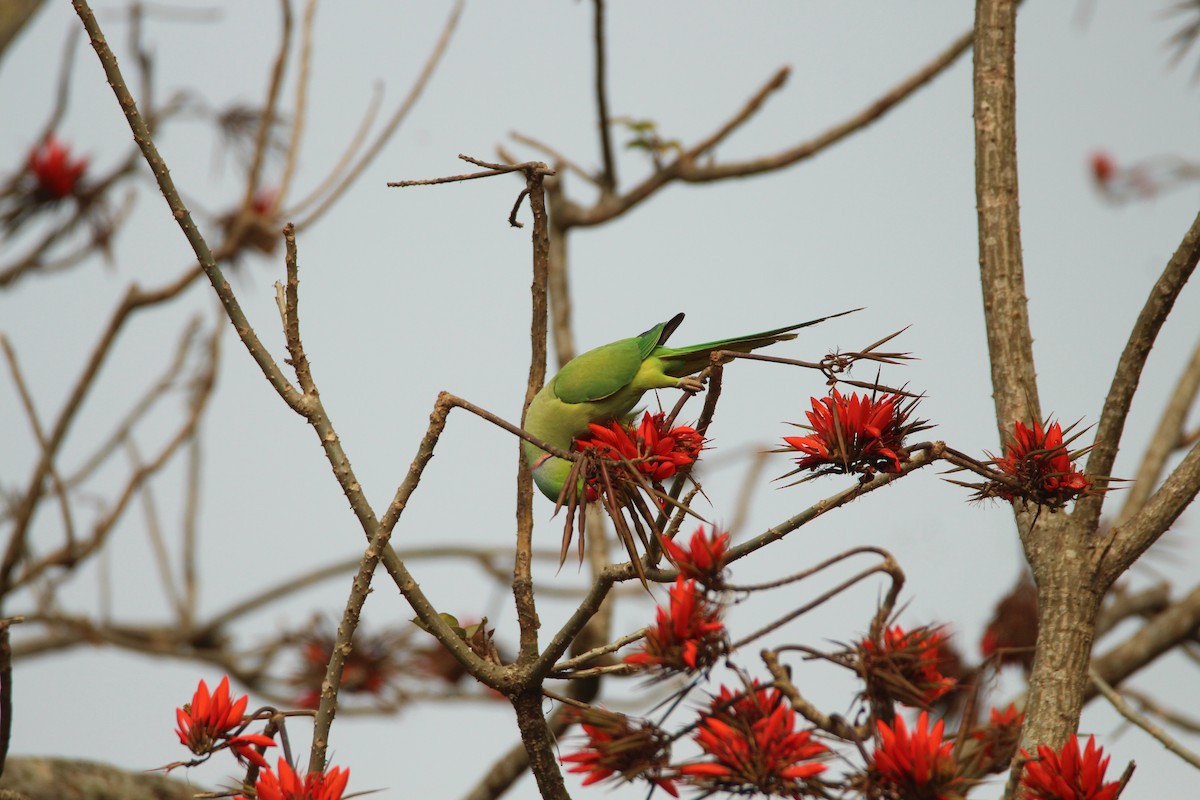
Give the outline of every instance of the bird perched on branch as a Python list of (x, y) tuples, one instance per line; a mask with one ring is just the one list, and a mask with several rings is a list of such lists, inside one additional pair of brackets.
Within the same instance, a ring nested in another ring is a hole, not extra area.
[[(684, 313), (680, 313), (637, 336), (620, 340), (595, 348), (572, 359), (534, 396), (525, 419), (525, 431), (564, 451), (569, 451), (575, 438), (588, 433), (590, 423), (602, 424), (622, 419), (631, 413), (645, 392), (651, 389), (678, 388), (697, 393), (704, 385), (695, 375), (709, 365), (711, 353), (723, 350), (744, 353), (781, 341), (797, 338), (795, 331), (850, 312), (841, 313), (759, 333), (677, 348), (664, 346), (667, 340), (684, 319)], [(572, 462), (554, 456), (529, 442), (524, 442), (524, 454), (538, 488), (551, 500), (558, 501), (572, 468)]]

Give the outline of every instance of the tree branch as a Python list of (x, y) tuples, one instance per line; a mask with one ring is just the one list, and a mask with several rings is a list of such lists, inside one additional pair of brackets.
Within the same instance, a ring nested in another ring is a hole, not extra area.
[(1020, 232), (1016, 138), (1016, 98), (1014, 58), (1016, 25), (1016, 4), (1011, 0), (981, 0), (977, 5), (974, 74), (975, 96), (974, 103), (979, 260), (996, 417), (1001, 439), (1015, 420), (1041, 420), (1024, 278)]
[[(1200, 261), (1200, 214), (1198, 214), (1152, 289), (1132, 330), (1128, 341), (1118, 363), (1095, 434), (1095, 444), (1088, 458), (1087, 471), (1089, 475), (1109, 475), (1115, 460), (1127, 416), (1147, 358), (1160, 330), (1180, 293)], [(1103, 495), (1082, 498), (1075, 513), (1095, 524), (1101, 512)]]

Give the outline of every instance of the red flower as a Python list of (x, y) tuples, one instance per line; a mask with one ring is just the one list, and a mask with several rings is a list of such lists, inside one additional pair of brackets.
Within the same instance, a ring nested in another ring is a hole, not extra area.
[(46, 200), (61, 200), (73, 194), (88, 164), (87, 158), (71, 159), (69, 147), (59, 142), (54, 135), (50, 133), (43, 143), (29, 153), (27, 164), (28, 172), (35, 178), (37, 185), (35, 194)]
[(1015, 704), (1011, 704), (1003, 711), (991, 708), (989, 725), (971, 731), (959, 756), (960, 772), (974, 778), (982, 778), (987, 775), (1005, 771), (1016, 753), (1025, 714), (1018, 711)]
[(998, 665), (1020, 664), (1027, 674), (1031, 672), (1038, 632), (1038, 600), (1036, 587), (1028, 575), (1023, 575), (1011, 592), (997, 603), (993, 615), (986, 628), (980, 646), (981, 654), (986, 658), (995, 658)]
[(256, 734), (237, 735), (244, 726), (244, 714), (249, 699), (247, 695), (234, 702), (230, 696), (228, 676), (225, 676), (215, 691), (210, 694), (206, 683), (201, 680), (190, 704), (186, 704), (176, 711), (178, 727), (177, 734), (181, 742), (197, 755), (205, 756), (226, 747), (232, 750), (240, 760), (244, 760), (263, 768), (269, 765), (255, 747), (273, 747), (274, 741), (268, 736)]
[(668, 671), (690, 672), (705, 669), (713, 664), (725, 653), (727, 645), (725, 627), (721, 619), (724, 609), (712, 601), (697, 586), (695, 580), (680, 575), (669, 591), (669, 605), (658, 607), (656, 625), (647, 630), (642, 651), (625, 656), (625, 662)]
[(602, 458), (619, 462), (629, 461), (653, 483), (659, 483), (674, 476), (679, 468), (694, 464), (703, 445), (703, 439), (695, 429), (687, 426), (666, 428), (665, 413), (652, 415), (647, 411), (635, 432), (631, 424), (616, 420), (608, 425), (590, 424), (591, 436), (576, 439), (576, 449), (581, 451), (590, 449)]
[(663, 769), (669, 764), (670, 750), (670, 736), (650, 722), (641, 721), (635, 724), (625, 715), (595, 708), (577, 709), (572, 712), (588, 737), (587, 743), (576, 752), (561, 758), (561, 762), (572, 764), (568, 772), (587, 775), (582, 784), (586, 786), (615, 776), (626, 783), (641, 777), (662, 788), (673, 796), (678, 797), (673, 780), (663, 775)]
[(789, 475), (806, 470), (819, 470), (816, 475), (851, 473), (861, 473), (867, 478), (878, 472), (899, 473), (901, 463), (908, 460), (908, 454), (903, 445), (905, 436), (929, 426), (923, 421), (907, 421), (919, 398), (904, 405), (900, 394), (888, 394), (861, 398), (854, 392), (848, 399), (835, 389), (831, 396), (811, 399), (813, 410), (806, 413), (812, 435), (797, 437), (784, 437), (785, 448), (777, 452), (798, 452), (804, 455), (797, 460), (797, 468)]
[(1006, 444), (1004, 457), (992, 461), (1004, 473), (1019, 482), (1020, 488), (1016, 489), (1000, 482), (995, 485), (994, 495), (1011, 502), (1019, 499), (1028, 500), (1055, 510), (1089, 489), (1091, 484), (1076, 467), (1072, 460), (1085, 453), (1089, 448), (1074, 453), (1068, 452), (1063, 440), (1063, 432), (1059, 423), (1050, 424), (1044, 428), (1042, 423), (1036, 422), (1031, 430), (1019, 420), (1014, 423), (1014, 433)]
[[(1077, 737), (1073, 734), (1060, 751), (1056, 752), (1051, 748), (1044, 745), (1037, 745), (1038, 759), (1026, 764), (1022, 782), (1032, 800), (1116, 800), (1120, 786), (1119, 782), (1104, 783), (1104, 774), (1110, 759), (1103, 756), (1103, 749), (1095, 746), (1094, 736), (1089, 738), (1086, 748), (1081, 754)], [(1022, 749), (1023, 757), (1030, 758), (1028, 753)]]
[(959, 774), (953, 754), (954, 741), (943, 742), (944, 723), (940, 719), (930, 730), (927, 712), (922, 711), (911, 735), (902, 717), (896, 717), (893, 727), (882, 721), (877, 721), (877, 742), (873, 760), (874, 770), (880, 783), (896, 796), (911, 800), (958, 800), (972, 783)]
[(674, 539), (670, 539), (660, 536), (660, 541), (664, 550), (683, 576), (695, 579), (707, 587), (718, 588), (723, 584), (722, 574), (725, 568), (730, 537), (728, 532), (713, 536), (706, 533), (704, 527), (700, 526), (692, 536), (686, 550)]
[(251, 208), (255, 213), (261, 216), (268, 216), (277, 210), (279, 202), (279, 189), (276, 187), (260, 187), (252, 199)]
[(892, 700), (908, 705), (927, 709), (932, 703), (956, 687), (956, 680), (941, 673), (938, 668), (943, 659), (940, 647), (945, 638), (940, 628), (919, 627), (907, 633), (899, 626), (883, 631), (881, 643), (864, 638), (857, 646), (854, 653), (857, 669), (867, 685), (866, 694), (872, 697)]
[[(334, 767), (323, 773), (308, 773), (302, 777), (295, 772), (285, 759), (279, 758), (277, 771), (266, 769), (259, 775), (255, 787), (257, 800), (341, 800), (349, 777), (349, 768), (345, 769)], [(234, 800), (251, 800), (244, 796), (239, 796)]]
[[(367, 635), (360, 630), (354, 636), (351, 649), (344, 659), (340, 688), (340, 692), (382, 695), (401, 670), (400, 653), (408, 638), (404, 634), (385, 633), (377, 635)], [(300, 646), (301, 666), (289, 682), (301, 689), (297, 704), (305, 708), (317, 708), (320, 701), (320, 692), (335, 643), (335, 636), (318, 623), (304, 634)]]
[(1094, 151), (1090, 156), (1089, 160), (1090, 168), (1093, 178), (1102, 189), (1106, 189), (1118, 171), (1116, 163), (1110, 154), (1104, 151)]
[(744, 794), (756, 791), (766, 795), (800, 796), (805, 790), (804, 783), (826, 770), (826, 765), (811, 760), (828, 752), (828, 748), (811, 738), (811, 731), (795, 731), (795, 714), (778, 689), (759, 688), (756, 683), (745, 692), (737, 694), (723, 686), (713, 701), (708, 713), (702, 716), (694, 739), (711, 760), (680, 766), (677, 771), (707, 792), (721, 791)]

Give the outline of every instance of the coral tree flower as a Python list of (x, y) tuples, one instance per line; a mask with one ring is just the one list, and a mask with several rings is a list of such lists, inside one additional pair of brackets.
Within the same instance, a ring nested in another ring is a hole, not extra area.
[(874, 771), (880, 785), (905, 800), (960, 800), (972, 782), (960, 775), (953, 754), (954, 741), (943, 741), (944, 722), (939, 719), (930, 730), (928, 713), (922, 711), (911, 734), (902, 718), (896, 717), (892, 726), (877, 720), (877, 743), (873, 759)]
[(725, 791), (734, 794), (747, 794), (754, 791), (767, 795), (798, 797), (805, 792), (804, 783), (825, 771), (826, 765), (813, 760), (828, 752), (828, 748), (812, 739), (811, 731), (795, 731), (795, 714), (778, 689), (759, 688), (756, 683), (741, 694), (722, 686), (709, 711), (703, 715), (694, 738), (706, 755), (707, 760), (678, 767), (678, 773), (698, 787), (710, 792)]
[(1089, 157), (1089, 166), (1093, 179), (1100, 188), (1106, 189), (1118, 172), (1118, 167), (1113, 157), (1106, 151), (1096, 150)]
[(727, 641), (725, 627), (722, 621), (723, 607), (711, 600), (697, 585), (696, 581), (680, 575), (669, 591), (669, 600), (667, 606), (658, 606), (656, 624), (647, 630), (642, 650), (624, 657), (625, 662), (666, 671), (692, 672), (705, 669), (715, 663), (726, 651)]
[(244, 760), (263, 768), (269, 765), (254, 746), (267, 747), (274, 745), (274, 741), (268, 736), (257, 734), (240, 734), (234, 733), (243, 727), (245, 710), (249, 699), (247, 695), (234, 702), (229, 691), (229, 679), (226, 675), (216, 689), (210, 694), (206, 683), (201, 680), (191, 702), (176, 710), (178, 727), (176, 731), (181, 743), (197, 755), (204, 756), (226, 747), (232, 750), (240, 760)]
[(709, 588), (720, 588), (723, 584), (723, 573), (727, 562), (730, 534), (726, 532), (716, 535), (707, 533), (701, 525), (692, 536), (686, 549), (675, 540), (660, 536), (661, 545), (670, 559), (678, 568), (682, 576), (694, 579)]
[[(1104, 775), (1110, 759), (1103, 756), (1103, 749), (1095, 745), (1094, 736), (1089, 738), (1086, 749), (1081, 753), (1077, 736), (1073, 734), (1058, 753), (1046, 745), (1037, 745), (1037, 760), (1026, 763), (1022, 782), (1032, 800), (1116, 800), (1120, 787), (1120, 782), (1104, 783)], [(1029, 753), (1022, 750), (1022, 755), (1029, 759)]]
[(892, 700), (911, 706), (928, 709), (930, 705), (955, 688), (956, 680), (941, 673), (938, 668), (942, 661), (941, 644), (946, 638), (940, 628), (920, 627), (907, 632), (899, 625), (883, 631), (880, 643), (865, 638), (856, 646), (854, 654), (857, 669), (866, 683), (868, 696)]
[(1004, 710), (991, 708), (989, 724), (971, 731), (960, 756), (960, 772), (978, 778), (1005, 771), (1016, 753), (1024, 716), (1013, 703)]
[(591, 436), (576, 439), (576, 450), (591, 450), (604, 459), (621, 462), (629, 461), (653, 483), (659, 483), (674, 476), (679, 468), (694, 464), (703, 445), (703, 438), (695, 429), (688, 426), (667, 427), (666, 415), (662, 413), (652, 415), (647, 411), (636, 429), (630, 424), (618, 420), (607, 425), (589, 424)]
[[(257, 800), (341, 800), (349, 777), (349, 769), (333, 767), (323, 773), (309, 773), (301, 776), (281, 757), (276, 771), (266, 769), (258, 777), (255, 788)], [(243, 795), (234, 800), (252, 800)]]
[(1063, 431), (1059, 423), (1045, 424), (1036, 421), (1031, 429), (1018, 419), (1014, 424), (1014, 431), (1005, 445), (1005, 455), (992, 461), (998, 469), (1017, 483), (1015, 487), (1007, 483), (997, 481), (980, 487), (976, 498), (997, 497), (1013, 502), (1018, 500), (1027, 501), (1056, 510), (1090, 489), (1091, 484), (1072, 461), (1087, 452), (1088, 448), (1072, 453), (1067, 450), (1063, 437)]
[(1011, 664), (1019, 664), (1027, 674), (1031, 672), (1038, 632), (1038, 604), (1037, 589), (1029, 575), (1023, 575), (1013, 590), (997, 603), (992, 617), (985, 629), (980, 645), (980, 652), (986, 658), (993, 659), (1001, 667)]
[(627, 782), (642, 778), (663, 789), (673, 796), (678, 796), (673, 780), (662, 773), (670, 759), (670, 737), (658, 727), (646, 721), (635, 722), (625, 715), (596, 708), (573, 711), (588, 739), (576, 752), (561, 758), (561, 762), (571, 764), (568, 772), (586, 775), (582, 784), (587, 786), (612, 777)]
[[(401, 671), (400, 651), (404, 643), (404, 637), (392, 634), (367, 635), (360, 630), (355, 634), (350, 652), (345, 656), (339, 691), (346, 693), (362, 693), (381, 696)], [(301, 689), (297, 704), (305, 708), (317, 708), (320, 701), (320, 691), (335, 644), (335, 637), (333, 633), (315, 627), (304, 635), (300, 645), (301, 665), (289, 682)]]
[(62, 143), (51, 133), (45, 141), (30, 152), (27, 161), (27, 169), (36, 181), (35, 196), (45, 201), (54, 201), (63, 199), (75, 193), (80, 179), (87, 168), (88, 162), (86, 158), (71, 159), (70, 147)]
[(919, 397), (905, 404), (901, 395), (889, 394), (867, 397), (853, 393), (847, 398), (834, 389), (831, 396), (811, 399), (812, 411), (806, 412), (811, 435), (784, 437), (785, 448), (778, 452), (799, 452), (803, 456), (797, 460), (797, 468), (788, 475), (807, 470), (816, 470), (818, 474), (862, 473), (867, 479), (877, 472), (896, 473), (909, 456), (903, 445), (906, 436), (929, 426), (923, 421), (908, 421)]

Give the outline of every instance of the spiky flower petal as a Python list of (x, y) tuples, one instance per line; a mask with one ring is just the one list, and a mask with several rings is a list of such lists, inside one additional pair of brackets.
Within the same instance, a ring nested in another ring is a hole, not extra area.
[(229, 689), (229, 679), (226, 675), (211, 694), (205, 682), (201, 679), (191, 701), (176, 710), (177, 734), (181, 743), (198, 756), (207, 756), (216, 751), (227, 748), (233, 751), (238, 758), (261, 767), (267, 767), (267, 762), (255, 747), (269, 747), (275, 744), (272, 738), (264, 735), (239, 733), (245, 726), (244, 714), (249, 699), (247, 694), (236, 701), (232, 700)]
[(693, 672), (706, 669), (716, 662), (727, 650), (727, 639), (725, 627), (722, 621), (723, 608), (712, 600), (697, 586), (697, 582), (680, 575), (669, 591), (669, 603), (658, 607), (656, 625), (647, 630), (641, 651), (625, 656), (625, 662), (657, 669), (666, 672)]
[(660, 541), (665, 552), (679, 569), (682, 576), (695, 579), (708, 588), (719, 589), (723, 583), (723, 574), (727, 560), (730, 535), (727, 531), (718, 535), (714, 531), (710, 534), (701, 525), (690, 538), (686, 550), (678, 541), (680, 537), (670, 539), (660, 536)]
[(826, 765), (814, 760), (827, 753), (828, 747), (812, 739), (811, 731), (795, 731), (796, 715), (778, 689), (759, 688), (756, 683), (740, 693), (723, 686), (700, 721), (694, 738), (705, 754), (705, 760), (680, 766), (677, 772), (698, 787), (710, 792), (723, 791), (733, 794), (761, 793), (765, 795), (799, 797), (806, 793), (806, 784), (826, 769)]
[[(276, 770), (266, 769), (259, 775), (255, 788), (255, 800), (341, 800), (349, 778), (349, 768), (332, 767), (324, 773), (298, 774), (285, 759), (280, 758)], [(239, 796), (234, 800), (251, 800), (244, 796)]]
[(644, 779), (666, 791), (673, 796), (678, 796), (673, 780), (664, 773), (670, 759), (670, 736), (651, 722), (632, 720), (625, 715), (597, 708), (575, 709), (571, 712), (587, 736), (587, 742), (575, 752), (561, 758), (561, 763), (572, 764), (568, 772), (586, 775), (582, 784), (589, 785), (611, 778), (627, 782)]
[(928, 713), (923, 711), (919, 716), (915, 728), (910, 732), (902, 717), (896, 717), (892, 725), (877, 721), (877, 742), (873, 758), (874, 783), (893, 794), (887, 795), (908, 800), (960, 800), (973, 783), (960, 774), (953, 755), (953, 741), (943, 741), (944, 722), (940, 720), (930, 728)]
[(915, 398), (906, 403), (900, 394), (887, 394), (861, 397), (855, 392), (846, 398), (835, 389), (830, 396), (811, 399), (812, 410), (805, 413), (811, 435), (784, 437), (785, 448), (778, 452), (800, 452), (796, 469), (790, 474), (813, 469), (817, 475), (840, 473), (861, 473), (867, 480), (877, 472), (896, 473), (909, 456), (903, 441), (910, 433), (929, 427), (924, 421), (910, 421), (909, 417), (919, 399)]
[[(1037, 759), (1027, 762), (1022, 782), (1030, 800), (1116, 800), (1120, 787), (1120, 782), (1104, 783), (1105, 774), (1110, 758), (1104, 756), (1102, 748), (1096, 746), (1094, 736), (1089, 737), (1085, 750), (1081, 753), (1077, 736), (1073, 734), (1059, 751), (1044, 745), (1037, 745)], [(1027, 751), (1022, 750), (1022, 756), (1032, 758)]]
[(955, 687), (956, 680), (944, 675), (938, 670), (941, 659), (939, 646), (945, 637), (941, 629), (936, 627), (919, 627), (906, 632), (900, 625), (883, 631), (878, 642), (868, 639), (860, 641), (851, 654), (858, 672), (866, 684), (865, 695), (872, 698), (892, 700), (907, 705), (927, 709), (936, 701)]
[(1033, 503), (1055, 512), (1081, 495), (1092, 491), (1092, 484), (1076, 466), (1073, 461), (1091, 449), (1087, 448), (1072, 452), (1067, 449), (1060, 423), (1035, 422), (1031, 429), (1018, 419), (1014, 424), (1013, 432), (1006, 442), (1004, 456), (992, 459), (992, 464), (1011, 480), (1005, 481), (994, 481), (976, 487), (975, 499), (997, 497), (1010, 502)]

